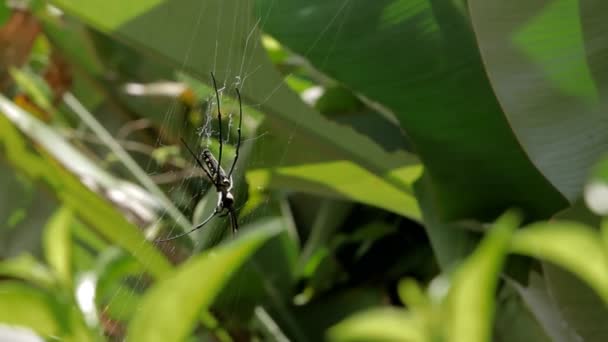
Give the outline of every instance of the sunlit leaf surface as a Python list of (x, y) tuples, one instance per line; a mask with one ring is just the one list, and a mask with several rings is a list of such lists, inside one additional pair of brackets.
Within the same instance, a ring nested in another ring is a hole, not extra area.
[(608, 303), (608, 259), (599, 233), (584, 225), (576, 222), (558, 221), (556, 222), (532, 224), (516, 234), (513, 239), (511, 248), (513, 252), (536, 257), (560, 266), (582, 278)]

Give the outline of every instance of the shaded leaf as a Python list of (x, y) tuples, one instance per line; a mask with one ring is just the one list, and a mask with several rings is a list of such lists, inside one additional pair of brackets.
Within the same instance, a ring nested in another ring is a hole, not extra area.
[(575, 274), (567, 271), (562, 268), (546, 261), (543, 265), (543, 271), (550, 294), (552, 299), (555, 304), (556, 314), (558, 314), (564, 319), (560, 322), (563, 327), (568, 329), (577, 338), (572, 340), (578, 341), (583, 340), (586, 342), (600, 342), (608, 340), (608, 326), (604, 325), (604, 320), (608, 315), (608, 305), (602, 299), (598, 293), (585, 281)]
[[(34, 182), (12, 168), (11, 162), (4, 151), (4, 145), (0, 149), (0, 187), (5, 195), (0, 197), (0, 234), (0, 258), (13, 258), (25, 253), (28, 253), (38, 258), (42, 258), (41, 244), (43, 228), (49, 217), (57, 207), (57, 201), (51, 193), (39, 191), (35, 186)], [(1, 136), (5, 132), (1, 132), (2, 121), (0, 122), (0, 141), (10, 139), (10, 136)]]
[(448, 219), (473, 217), (493, 219), (510, 206), (521, 207), (535, 217), (549, 215), (567, 204), (564, 198), (540, 173), (529, 160), (513, 134), (495, 97), (482, 64), (466, 13), (453, 1), (410, 0), (390, 1), (341, 0), (285, 1), (260, 0), (256, 2), (259, 13), (266, 14), (263, 29), (283, 44), (307, 59), (318, 69), (351, 89), (392, 110), (404, 129), (433, 181), (431, 189), (438, 213)]
[[(608, 326), (602, 323), (604, 317), (608, 317), (608, 307), (591, 287), (576, 275), (564, 269), (549, 261), (544, 261), (542, 265), (545, 283), (555, 307), (556, 313), (563, 317), (562, 325), (575, 332), (578, 336), (586, 341), (602, 341), (608, 339)], [(570, 208), (556, 215), (554, 219), (561, 220), (575, 221), (596, 228), (601, 226), (601, 218), (595, 215), (586, 207), (583, 201), (579, 200)]]
[(484, 64), (495, 93), (516, 136), (533, 163), (553, 185), (572, 202), (580, 195), (590, 167), (601, 154), (608, 149), (608, 120), (604, 114), (606, 100), (602, 89), (606, 87), (606, 78), (601, 76), (606, 68), (606, 26), (601, 24), (601, 14), (608, 9), (605, 2), (592, 0), (574, 1), (563, 0), (530, 2), (522, 1), (475, 0), (469, 2), (471, 16)]
[(574, 332), (568, 325), (560, 314), (543, 280), (537, 272), (531, 272), (528, 286), (523, 286), (508, 277), (499, 295), (495, 331), (495, 338), (508, 341), (542, 341), (565, 342), (576, 340)]
[(467, 227), (463, 224), (452, 222), (445, 222), (438, 216), (438, 209), (435, 203), (432, 199), (432, 193), (430, 189), (431, 180), (427, 175), (423, 175), (415, 185), (415, 192), (421, 207), (422, 211), (424, 226), (426, 232), (428, 236), (436, 259), (441, 269), (445, 272), (465, 258), (472, 251), (479, 239), (479, 237)]
[[(382, 294), (378, 289), (370, 288), (360, 288), (352, 290), (346, 290), (333, 294), (327, 294), (318, 298), (307, 305), (295, 308), (295, 312), (298, 324), (306, 334), (308, 341), (321, 341), (329, 328), (338, 323), (339, 326), (357, 317), (357, 312), (379, 305), (382, 299)], [(361, 332), (366, 331), (362, 328)], [(322, 317), (325, 319), (318, 319)], [(374, 319), (373, 321), (378, 322)]]
[(310, 262), (319, 262), (311, 259), (317, 259), (319, 253), (323, 253), (322, 250), (328, 248), (330, 244), (330, 238), (334, 236), (337, 230), (352, 211), (353, 205), (347, 202), (331, 200), (320, 200), (319, 206), (310, 229), (310, 233), (299, 257), (297, 270), (295, 271), (301, 276), (309, 277), (315, 268), (310, 269)]
[(293, 319), (293, 313), (283, 307), (291, 298), (291, 289), (295, 282), (293, 268), (296, 261), (297, 247), (286, 230), (281, 230), (284, 226), (283, 220), (279, 217), (260, 219), (243, 227), (245, 231), (251, 231), (269, 229), (280, 230), (282, 231), (258, 249), (243, 265), (221, 292), (215, 302), (214, 307), (231, 313), (237, 300), (239, 309), (237, 313), (232, 314), (233, 318), (246, 320), (256, 306), (263, 305), (269, 309), (278, 311), (280, 316), (276, 319), (280, 322), (285, 322)]

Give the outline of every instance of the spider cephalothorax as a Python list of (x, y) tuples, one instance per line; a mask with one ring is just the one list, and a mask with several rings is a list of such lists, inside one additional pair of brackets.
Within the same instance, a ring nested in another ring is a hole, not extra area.
[(238, 158), (241, 139), (242, 108), (240, 92), (237, 87), (236, 92), (239, 104), (239, 123), (237, 131), (238, 137), (236, 147), (235, 157), (227, 175), (221, 165), (223, 141), (222, 130), (222, 123), (219, 93), (214, 75), (212, 72), (211, 76), (214, 86), (217, 103), (217, 111), (219, 127), (219, 152), (217, 161), (209, 149), (203, 149), (200, 160), (183, 139), (181, 141), (200, 167), (204, 172), (210, 182), (213, 183), (218, 195), (218, 202), (214, 211), (209, 217), (189, 231), (183, 233), (169, 238), (157, 240), (160, 242), (172, 240), (181, 237), (201, 228), (217, 215), (224, 216), (229, 216), (230, 221), (233, 233), (237, 233), (238, 225), (234, 203), (234, 197), (232, 193), (233, 184), (232, 179), (232, 174)]

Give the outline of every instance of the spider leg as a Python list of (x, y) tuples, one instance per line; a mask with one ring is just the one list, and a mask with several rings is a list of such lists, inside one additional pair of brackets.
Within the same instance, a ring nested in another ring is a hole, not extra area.
[(232, 230), (233, 235), (237, 235), (236, 234), (238, 230), (238, 222), (235, 211), (232, 207), (228, 212), (230, 219)]
[(236, 148), (235, 156), (230, 169), (228, 176), (231, 179), (232, 174), (235, 166), (238, 159), (241, 141), (241, 135), (242, 113), (242, 104), (240, 92), (238, 88), (236, 88), (236, 91), (239, 103), (239, 123), (237, 131), (238, 137)]
[(215, 91), (217, 103), (218, 124), (219, 126), (219, 147), (218, 166), (218, 170), (216, 173), (216, 184), (219, 184), (220, 180), (220, 174), (219, 169), (221, 168), (222, 152), (223, 145), (222, 128), (222, 122), (220, 104), (220, 98), (215, 77), (213, 72), (211, 72), (211, 76), (213, 83)]
[(202, 222), (189, 231), (183, 233), (175, 236), (163, 239), (157, 239), (156, 242), (164, 242), (173, 240), (189, 234), (196, 230), (200, 229), (201, 228), (214, 218), (220, 211), (216, 208), (212, 214), (206, 219)]
[(192, 156), (196, 161), (200, 168), (204, 170), (207, 176), (212, 183), (214, 183), (214, 179), (208, 170), (204, 167), (202, 162), (200, 160), (190, 148), (187, 144), (183, 139), (184, 138), (180, 138), (180, 139), (182, 143), (187, 149)]

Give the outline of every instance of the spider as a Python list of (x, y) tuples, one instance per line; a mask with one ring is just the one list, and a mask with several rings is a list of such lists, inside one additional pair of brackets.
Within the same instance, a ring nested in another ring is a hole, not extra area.
[(183, 139), (179, 139), (186, 148), (210, 181), (215, 187), (218, 194), (218, 200), (216, 208), (210, 216), (190, 230), (172, 237), (156, 240), (162, 242), (173, 240), (189, 234), (194, 231), (200, 229), (213, 219), (216, 215), (223, 214), (219, 217), (229, 216), (231, 227), (234, 235), (238, 230), (238, 225), (234, 203), (235, 201), (232, 192), (233, 184), (232, 175), (238, 158), (241, 140), (242, 107), (240, 91), (235, 88), (239, 104), (239, 123), (237, 131), (237, 140), (235, 156), (231, 166), (227, 175), (221, 165), (223, 141), (222, 132), (222, 122), (219, 93), (215, 77), (213, 73), (210, 74), (213, 82), (217, 103), (217, 111), (219, 126), (219, 152), (217, 161), (209, 149), (205, 148), (201, 154), (202, 161), (193, 151)]

